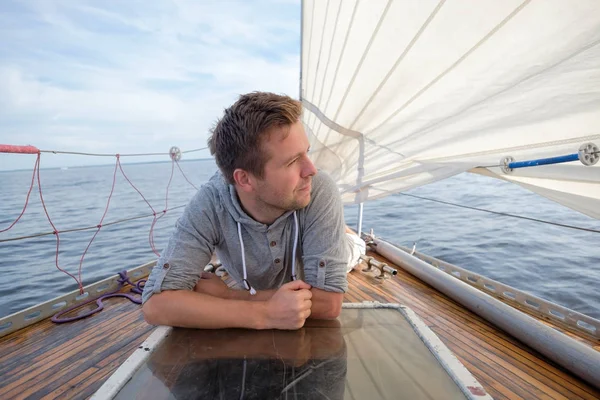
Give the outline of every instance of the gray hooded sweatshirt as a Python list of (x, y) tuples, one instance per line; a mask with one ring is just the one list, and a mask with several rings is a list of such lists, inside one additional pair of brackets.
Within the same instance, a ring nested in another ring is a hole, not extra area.
[[(142, 297), (144, 303), (155, 293), (159, 293), (163, 290), (193, 290), (214, 251), (228, 273), (238, 283), (237, 287), (243, 287), (242, 246), (239, 237), (241, 231), (245, 257), (248, 283), (256, 290), (275, 289), (290, 281), (292, 276), (292, 256), (296, 230), (294, 211), (286, 212), (270, 225), (255, 221), (242, 209), (234, 186), (227, 183), (222, 174), (218, 171), (194, 196), (177, 222), (169, 242), (147, 280)], [(329, 176), (320, 171), (312, 178), (311, 200), (308, 206), (295, 212), (298, 222), (298, 236), (295, 267), (297, 277), (316, 288), (342, 293), (347, 290), (346, 271), (350, 249), (350, 245), (346, 237), (342, 202), (337, 186)]]

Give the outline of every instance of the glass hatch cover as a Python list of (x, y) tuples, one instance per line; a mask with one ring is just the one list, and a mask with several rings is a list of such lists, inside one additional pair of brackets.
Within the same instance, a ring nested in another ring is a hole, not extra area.
[[(308, 320), (303, 328), (296, 331), (228, 329), (219, 330), (169, 329), (155, 346), (144, 345), (137, 352), (147, 352), (126, 379), (111, 394), (105, 390), (108, 382), (96, 394), (94, 398), (139, 399), (425, 399), (491, 399), (486, 392), (440, 341), (411, 310), (401, 306), (381, 308), (357, 305), (361, 308), (344, 308), (337, 320)], [(119, 380), (119, 373), (123, 374), (123, 365), (109, 381)]]

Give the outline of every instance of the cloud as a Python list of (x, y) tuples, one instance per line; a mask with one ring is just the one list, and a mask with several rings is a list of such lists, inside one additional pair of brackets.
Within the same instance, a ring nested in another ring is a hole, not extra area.
[[(297, 96), (299, 68), (300, 2), (265, 1), (253, 2), (238, 1), (206, 2), (193, 0), (133, 1), (80, 1), (41, 0), (24, 3), (9, 1), (0, 3), (0, 116), (0, 144), (30, 144), (42, 149), (116, 153), (135, 152), (164, 152), (173, 144), (185, 149), (205, 147), (208, 130), (226, 107), (241, 93), (256, 90), (272, 91)], [(52, 156), (42, 160), (45, 167), (107, 163), (103, 159)], [(29, 157), (0, 154), (0, 169), (30, 168), (32, 163)]]

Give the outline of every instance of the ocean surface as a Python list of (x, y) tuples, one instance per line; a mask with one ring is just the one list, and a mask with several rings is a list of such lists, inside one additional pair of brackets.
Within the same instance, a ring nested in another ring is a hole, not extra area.
[[(397, 244), (409, 246), (416, 242), (418, 250), (596, 318), (600, 320), (600, 234), (569, 229), (445, 205), (400, 194), (366, 203), (364, 207), (363, 230), (374, 229), (375, 234)], [(0, 317), (5, 316), (77, 289), (76, 281), (57, 270), (55, 265), (56, 239), (54, 235), (5, 242), (1, 240), (52, 231), (44, 212), (35, 186), (26, 212), (14, 228), (0, 234)], [(600, 222), (554, 203), (515, 185), (490, 178), (465, 173), (406, 193), (455, 203), (600, 230)], [(104, 211), (113, 179), (114, 165), (41, 170), (42, 191), (48, 212), (57, 229), (61, 230), (98, 225)], [(146, 217), (102, 228), (85, 257), (82, 268), (83, 284), (88, 284), (155, 259), (148, 240), (152, 217)], [(171, 172), (171, 163), (123, 164), (123, 170), (157, 211), (164, 210), (167, 183)], [(0, 231), (8, 226), (21, 214), (33, 171), (0, 172)], [(119, 173), (105, 223), (151, 213), (150, 207)], [(60, 234), (59, 266), (76, 276), (81, 257), (95, 230)], [(175, 168), (168, 196), (168, 207), (185, 205), (196, 191)], [(179, 163), (188, 178), (196, 187), (208, 180), (217, 169), (212, 159)], [(177, 218), (183, 212), (181, 208), (169, 212), (157, 222), (153, 237), (159, 252), (165, 246)], [(345, 210), (346, 222), (355, 229), (358, 206), (346, 206)]]

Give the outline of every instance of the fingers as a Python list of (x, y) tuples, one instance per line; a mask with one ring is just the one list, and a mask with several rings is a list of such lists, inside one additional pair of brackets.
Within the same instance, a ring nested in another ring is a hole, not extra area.
[(312, 300), (311, 302), (312, 294), (310, 290), (311, 286), (300, 280), (290, 282), (280, 287), (273, 297), (267, 301), (267, 316), (270, 320), (268, 324), (279, 329), (297, 329), (304, 326), (305, 321), (311, 314)]
[(311, 285), (310, 285), (305, 282), (301, 280), (297, 280), (287, 283), (280, 288), (285, 288), (288, 290), (299, 290), (303, 289), (307, 290), (311, 289)]
[(310, 290), (299, 290), (298, 289), (297, 294), (301, 300), (309, 300), (311, 299), (313, 294), (312, 293)]
[(294, 324), (289, 328), (286, 329), (299, 329), (303, 327), (306, 321), (309, 317), (311, 315), (311, 311), (310, 306), (309, 308), (299, 313), (297, 318)]
[(308, 319), (311, 314), (311, 308), (308, 308), (304, 313), (303, 318), (304, 320)]
[[(297, 328), (304, 326), (305, 320), (311, 315), (312, 301), (309, 299), (297, 299), (299, 300), (293, 308), (293, 312), (295, 321), (294, 326)], [(306, 292), (310, 293), (310, 291), (306, 290), (295, 292), (299, 295), (301, 291), (302, 292)]]

